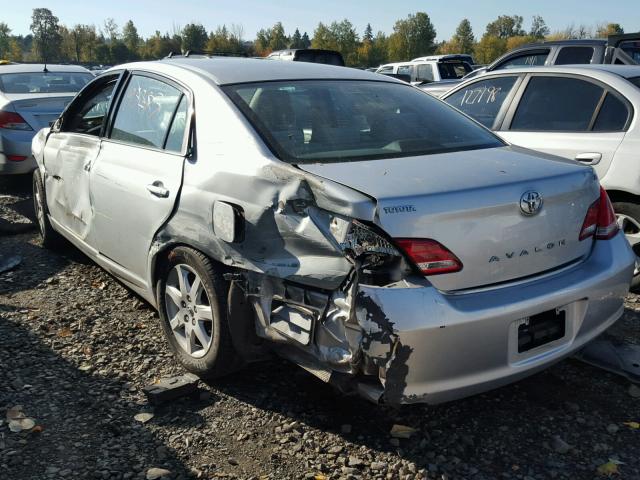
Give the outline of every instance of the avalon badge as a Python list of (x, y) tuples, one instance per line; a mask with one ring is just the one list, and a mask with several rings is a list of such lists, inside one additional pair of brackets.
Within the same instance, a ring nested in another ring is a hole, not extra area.
[(541, 210), (543, 202), (542, 196), (538, 192), (534, 191), (527, 191), (521, 196), (520, 203), (520, 208), (523, 214), (529, 216), (535, 215)]

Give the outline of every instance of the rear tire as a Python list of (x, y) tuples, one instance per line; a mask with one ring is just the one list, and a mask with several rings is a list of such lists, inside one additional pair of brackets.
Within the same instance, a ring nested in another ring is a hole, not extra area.
[(612, 204), (618, 221), (618, 225), (625, 235), (635, 253), (637, 258), (636, 263), (636, 267), (630, 288), (633, 292), (640, 290), (640, 205), (628, 202), (614, 202)]
[(47, 206), (45, 189), (40, 171), (37, 168), (33, 173), (33, 194), (34, 208), (36, 220), (36, 224), (42, 240), (42, 244), (45, 248), (52, 249), (60, 248), (64, 243), (63, 237), (57, 232), (53, 228), (48, 217), (49, 212)]
[(203, 378), (215, 378), (223, 376), (237, 369), (242, 363), (233, 346), (227, 318), (227, 298), (229, 287), (221, 272), (216, 270), (212, 261), (202, 253), (188, 247), (177, 247), (169, 253), (168, 258), (161, 270), (156, 291), (156, 296), (161, 323), (170, 348), (185, 369)]

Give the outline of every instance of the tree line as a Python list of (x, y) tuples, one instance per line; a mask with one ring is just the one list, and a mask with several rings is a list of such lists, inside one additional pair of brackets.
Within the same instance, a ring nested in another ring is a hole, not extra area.
[(281, 22), (257, 32), (255, 40), (245, 40), (241, 25), (220, 26), (209, 32), (202, 23), (192, 23), (165, 33), (158, 31), (146, 38), (141, 37), (131, 19), (120, 28), (113, 19), (107, 18), (101, 27), (85, 24), (66, 26), (47, 8), (35, 8), (33, 12), (29, 35), (12, 35), (10, 26), (0, 21), (0, 60), (76, 63), (85, 64), (117, 64), (130, 61), (162, 58), (172, 52), (200, 51), (221, 54), (252, 56), (265, 56), (274, 51), (289, 48), (320, 48), (341, 51), (348, 66), (369, 67), (388, 62), (409, 60), (416, 57), (439, 53), (472, 53), (477, 63), (489, 63), (507, 51), (523, 44), (543, 40), (579, 38), (603, 38), (610, 34), (625, 33), (618, 23), (605, 23), (594, 26), (574, 25), (552, 33), (541, 16), (533, 16), (528, 31), (523, 27), (524, 17), (516, 15), (501, 15), (487, 25), (481, 36), (477, 38), (468, 19), (462, 19), (452, 37), (448, 41), (436, 42), (436, 30), (427, 12), (418, 12), (396, 21), (390, 34), (379, 31), (375, 35), (369, 23), (361, 36), (349, 20), (335, 21), (329, 24), (319, 22), (311, 37), (297, 28), (288, 36)]

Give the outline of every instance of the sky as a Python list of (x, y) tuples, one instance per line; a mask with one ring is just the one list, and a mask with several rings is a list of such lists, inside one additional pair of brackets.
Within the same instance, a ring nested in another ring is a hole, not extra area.
[(391, 32), (395, 21), (417, 11), (428, 13), (436, 29), (438, 41), (449, 39), (462, 18), (468, 18), (477, 37), (481, 36), (487, 23), (502, 14), (524, 16), (524, 28), (528, 30), (532, 15), (541, 15), (552, 31), (563, 29), (570, 24), (591, 26), (600, 23), (611, 22), (620, 23), (626, 32), (640, 31), (640, 13), (639, 0), (615, 0), (606, 2), (590, 0), (481, 1), (467, 0), (455, 0), (430, 2), (423, 0), (254, 0), (104, 0), (100, 1), (44, 0), (33, 2), (26, 0), (0, 0), (0, 21), (6, 22), (15, 34), (28, 34), (32, 8), (48, 7), (64, 25), (71, 26), (78, 23), (102, 26), (105, 18), (112, 17), (120, 27), (131, 18), (140, 35), (146, 37), (157, 31), (172, 32), (191, 22), (202, 23), (209, 32), (219, 25), (242, 25), (245, 39), (252, 40), (259, 29), (269, 27), (278, 21), (282, 22), (288, 35), (298, 27), (301, 32), (308, 31), (310, 38), (318, 22), (330, 23), (335, 20), (350, 19), (361, 36), (368, 22), (375, 31)]

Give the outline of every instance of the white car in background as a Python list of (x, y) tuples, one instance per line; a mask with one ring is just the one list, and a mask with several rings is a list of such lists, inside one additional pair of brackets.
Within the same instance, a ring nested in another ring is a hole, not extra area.
[[(513, 144), (575, 160), (593, 167), (612, 201), (620, 226), (637, 255), (640, 255), (640, 125), (638, 118), (640, 111), (640, 66), (624, 65), (582, 65), (575, 66), (528, 67), (494, 71), (466, 81), (442, 96), (443, 100), (470, 116)], [(640, 262), (637, 262), (632, 288), (640, 286)]]
[(22, 174), (32, 172), (36, 167), (36, 163), (31, 153), (31, 141), (37, 131), (48, 126), (56, 120), (70, 101), (94, 76), (90, 71), (80, 66), (47, 64), (9, 64), (0, 66), (0, 174)]
[(437, 55), (428, 57), (420, 57), (407, 62), (398, 62), (381, 65), (375, 72), (387, 75), (401, 76), (405, 75), (410, 77), (410, 82), (415, 85), (452, 80), (459, 80), (472, 71), (472, 58), (468, 55)]

